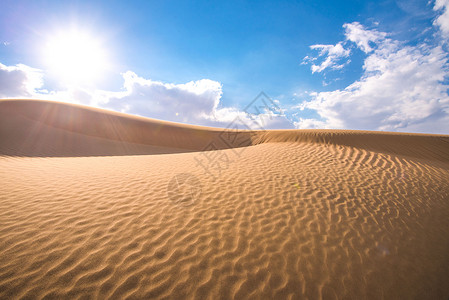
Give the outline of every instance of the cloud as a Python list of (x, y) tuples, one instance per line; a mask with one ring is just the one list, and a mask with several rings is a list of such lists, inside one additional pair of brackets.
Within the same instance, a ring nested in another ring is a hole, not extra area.
[(181, 84), (165, 83), (142, 78), (133, 72), (129, 71), (123, 74), (124, 82), (124, 92), (105, 92), (101, 106), (118, 111), (170, 121), (201, 125), (224, 127), (236, 121), (241, 128), (255, 128), (259, 127), (276, 128), (281, 126), (294, 127), (287, 119), (279, 113), (272, 114), (262, 111), (255, 120), (245, 112), (233, 107), (219, 108), (223, 91), (221, 83), (208, 79), (204, 79)]
[(366, 30), (361, 24), (357, 22), (343, 24), (343, 28), (345, 28), (345, 33), (346, 39), (350, 41), (355, 43), (360, 49), (366, 53), (373, 51), (372, 44), (385, 39), (387, 33), (380, 32), (376, 30)]
[[(308, 56), (304, 57), (302, 64), (306, 64), (310, 63), (312, 74), (316, 72), (319, 73), (327, 69), (336, 70), (341, 69), (349, 63), (351, 63), (349, 59), (344, 60), (351, 54), (351, 50), (344, 46), (348, 41), (356, 44), (356, 46), (366, 53), (373, 51), (372, 46), (379, 41), (386, 39), (386, 33), (380, 32), (376, 30), (367, 30), (358, 22), (348, 24), (344, 24), (346, 41), (341, 41), (334, 45), (315, 44), (309, 47), (313, 50), (318, 50), (318, 56), (312, 57)], [(321, 63), (317, 64), (315, 62), (321, 57), (325, 58)]]
[(43, 82), (42, 79), (42, 73), (40, 70), (32, 68), (22, 64), (19, 64), (15, 66), (7, 66), (0, 63), (0, 98), (27, 97), (32, 97), (36, 90), (42, 87)]
[(433, 46), (425, 44), (413, 46), (407, 46), (397, 41), (387, 38), (387, 34), (376, 30), (368, 30), (358, 23), (344, 24), (346, 38), (368, 55), (364, 61), (362, 77), (342, 90), (310, 93), (312, 100), (301, 104), (298, 109), (314, 109), (322, 119), (301, 119), (294, 124), (299, 128), (343, 128), (376, 130), (448, 133), (447, 125), (449, 118), (449, 98), (447, 92), (449, 86), (443, 83), (448, 76), (447, 54), (440, 45)]
[(222, 84), (216, 81), (205, 79), (181, 84), (165, 83), (140, 77), (132, 71), (128, 71), (122, 74), (124, 81), (122, 91), (87, 90), (80, 88), (72, 88), (68, 90), (53, 90), (49, 91), (41, 89), (44, 83), (43, 71), (23, 65), (7, 66), (0, 64), (0, 98), (26, 98), (54, 100), (89, 105), (142, 116), (164, 120), (199, 125), (222, 127), (236, 127), (246, 129), (293, 128), (293, 124), (279, 111), (261, 110), (256, 116), (250, 115), (246, 112), (234, 107), (219, 107), (222, 95)]
[(221, 83), (207, 79), (189, 82), (185, 84), (176, 84), (164, 83), (143, 78), (136, 75), (135, 73), (129, 71), (123, 74), (125, 92), (109, 93), (106, 106), (115, 110), (140, 115), (150, 115), (155, 118), (167, 120), (190, 121), (197, 121), (217, 109), (222, 93), (222, 88)]
[[(322, 63), (317, 65), (312, 63), (311, 67), (312, 73), (318, 72), (318, 73), (323, 71), (328, 68), (335, 69), (339, 69), (343, 68), (346, 63), (342, 64), (337, 64), (341, 59), (346, 57), (350, 55), (350, 50), (344, 48), (341, 42), (340, 42), (335, 45), (324, 45), (320, 44), (309, 46), (313, 50), (318, 50), (319, 52), (318, 57), (326, 57)], [(317, 57), (312, 57), (306, 56), (303, 60), (303, 64), (310, 63), (317, 60)]]
[(307, 129), (318, 129), (327, 128), (327, 126), (326, 122), (315, 119), (305, 118), (300, 118), (299, 121), (295, 122), (294, 123), (294, 124), (296, 128)]
[(443, 12), (434, 20), (434, 25), (439, 26), (440, 29), (442, 34), (445, 38), (449, 38), (449, 10), (448, 12), (449, 1), (447, 0), (436, 0), (433, 8), (435, 11), (439, 11)]

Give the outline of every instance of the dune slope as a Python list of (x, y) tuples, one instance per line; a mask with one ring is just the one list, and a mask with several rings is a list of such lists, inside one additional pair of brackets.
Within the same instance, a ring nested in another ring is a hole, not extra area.
[(293, 130), (250, 132), (236, 132), (164, 122), (67, 104), (29, 100), (2, 100), (0, 106), (0, 298), (122, 298), (271, 299), (447, 299), (449, 294), (449, 136), (329, 130)]

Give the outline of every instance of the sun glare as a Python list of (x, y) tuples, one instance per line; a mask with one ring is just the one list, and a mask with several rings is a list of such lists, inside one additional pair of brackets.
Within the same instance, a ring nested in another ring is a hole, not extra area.
[(107, 62), (106, 53), (98, 39), (96, 39), (83, 32), (75, 31), (69, 31), (55, 35), (48, 40), (45, 50), (45, 60), (50, 71), (61, 81), (69, 85), (85, 83), (94, 83), (104, 73), (107, 68)]

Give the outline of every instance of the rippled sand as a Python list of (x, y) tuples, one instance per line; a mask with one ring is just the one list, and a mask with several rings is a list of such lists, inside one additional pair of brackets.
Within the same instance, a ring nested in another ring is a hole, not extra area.
[[(363, 132), (359, 131), (301, 130), (232, 133), (216, 129), (175, 124), (57, 103), (13, 100), (0, 103), (0, 298), (133, 298), (262, 299), (447, 299), (449, 294), (449, 136)], [(214, 151), (204, 151), (212, 143)]]

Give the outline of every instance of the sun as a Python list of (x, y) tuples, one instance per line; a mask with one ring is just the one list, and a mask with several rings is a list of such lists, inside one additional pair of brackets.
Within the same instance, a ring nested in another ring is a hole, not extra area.
[(108, 67), (108, 61), (107, 54), (102, 45), (99, 39), (94, 38), (86, 32), (75, 30), (69, 30), (71, 31), (61, 32), (49, 38), (45, 46), (44, 56), (46, 64), (50, 72), (65, 84), (71, 85), (93, 83), (101, 77)]

